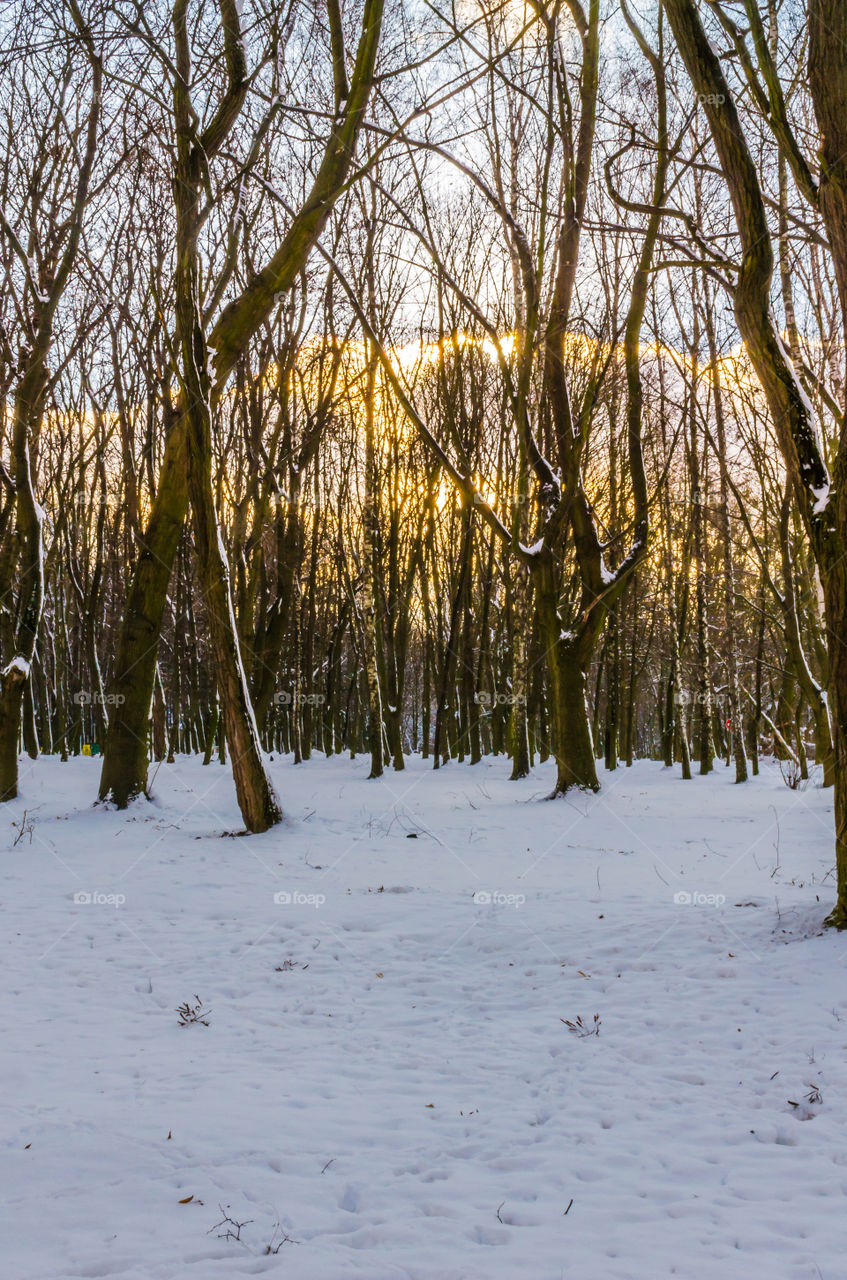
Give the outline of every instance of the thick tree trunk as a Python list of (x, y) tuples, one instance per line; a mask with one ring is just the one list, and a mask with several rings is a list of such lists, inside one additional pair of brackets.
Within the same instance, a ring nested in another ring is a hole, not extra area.
[(20, 659), (16, 659), (0, 673), (0, 802), (14, 800), (18, 794), (18, 761), (22, 706), (25, 683), (29, 677), (28, 666)]
[(99, 789), (100, 801), (111, 801), (120, 809), (145, 791), (149, 759), (148, 732), (159, 642), (172, 568), (188, 508), (188, 496), (185, 449), (187, 424), (180, 414), (172, 423), (150, 519), (141, 542), (118, 640), (111, 691), (113, 696)]
[(557, 590), (551, 558), (546, 559), (535, 569), (535, 597), (541, 634), (546, 648), (550, 701), (550, 740), (557, 767), (556, 783), (551, 796), (563, 795), (573, 788), (599, 791), (594, 748), (586, 697), (586, 667), (584, 654), (593, 650), (593, 642), (587, 645), (575, 636), (563, 631), (557, 603)]
[(574, 642), (558, 639), (550, 664), (551, 696), (551, 738), (557, 766), (557, 777), (553, 795), (563, 795), (573, 788), (595, 791), (599, 790), (594, 747), (586, 698), (586, 674), (578, 646)]

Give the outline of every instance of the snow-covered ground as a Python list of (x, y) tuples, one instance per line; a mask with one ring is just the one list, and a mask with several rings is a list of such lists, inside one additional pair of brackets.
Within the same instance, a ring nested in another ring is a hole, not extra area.
[[(648, 761), (605, 777), (601, 795), (540, 803), (553, 778), (546, 768), (513, 785), (503, 759), (433, 772), (421, 761), (369, 783), (363, 759), (271, 765), (288, 819), (262, 837), (234, 838), (240, 824), (229, 770), (184, 759), (155, 773), (155, 801), (124, 813), (92, 808), (97, 760), (23, 764), (22, 799), (4, 809), (2, 1179), (7, 1209), (0, 1273), (7, 1280), (121, 1276), (126, 1280), (210, 1280), (269, 1274), (288, 1280), (698, 1280), (840, 1280), (847, 1272), (847, 938), (819, 930), (833, 897), (831, 796), (815, 788), (791, 792), (773, 765), (743, 788), (726, 769), (688, 782)], [(175, 1009), (200, 1002), (199, 1021), (182, 1027)]]

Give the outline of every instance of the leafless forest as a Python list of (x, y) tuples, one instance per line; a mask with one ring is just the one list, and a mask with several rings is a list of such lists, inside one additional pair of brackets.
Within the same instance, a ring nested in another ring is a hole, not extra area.
[(838, 0), (243, 0), (139, 4), (129, 0), (20, 0), (2, 7), (0, 195), (0, 799), (16, 797), (28, 756), (101, 754), (99, 799), (124, 807), (145, 791), (154, 762), (188, 752), (231, 767), (246, 829), (266, 831), (286, 808), (267, 777), (265, 753), (367, 753), (374, 778), (418, 751), (437, 767), (494, 753), (514, 778), (553, 756), (557, 791), (598, 788), (598, 772), (652, 756), (682, 776), (724, 767), (752, 788), (761, 754), (776, 755), (790, 786), (812, 777), (833, 789), (838, 887), (830, 922), (847, 926), (847, 433), (844, 428), (847, 291), (847, 4)]

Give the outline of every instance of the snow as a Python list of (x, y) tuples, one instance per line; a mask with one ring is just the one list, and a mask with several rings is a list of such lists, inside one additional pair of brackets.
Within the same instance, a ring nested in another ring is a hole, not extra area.
[(30, 671), (30, 664), (28, 660), (21, 655), (16, 655), (10, 661), (0, 672), (0, 676), (5, 676), (14, 670), (18, 671), (24, 678), (28, 678)]
[(830, 496), (830, 484), (827, 483), (819, 489), (812, 487), (811, 491), (815, 498), (815, 502), (813, 506), (813, 514), (822, 514), (827, 508)]
[[(793, 374), (793, 392), (802, 403), (812, 435), (816, 450), (820, 458), (821, 466), (825, 468), (826, 451), (817, 413), (800, 379), (796, 374), (790, 350), (775, 325), (772, 325), (778, 343), (780, 347), (784, 361)], [(826, 503), (819, 510), (825, 510)]]
[[(2, 1178), (9, 1210), (2, 1273), (11, 1280), (122, 1276), (123, 1280), (222, 1280), (269, 1274), (291, 1280), (766, 1280), (842, 1276), (847, 1198), (845, 937), (819, 929), (833, 898), (831, 792), (788, 790), (774, 765), (740, 788), (729, 769), (687, 782), (652, 761), (602, 776), (602, 792), (543, 804), (554, 779), (549, 765), (512, 784), (503, 758), (433, 771), (420, 759), (374, 783), (367, 758), (269, 765), (289, 818), (264, 836), (228, 838), (241, 829), (229, 769), (185, 759), (157, 768), (153, 804), (140, 799), (125, 813), (91, 806), (99, 771), (92, 759), (21, 761), (21, 797), (5, 807)], [(180, 1027), (176, 1006), (200, 1002), (200, 1021)], [(220, 1206), (242, 1227), (241, 1243), (225, 1237)]]

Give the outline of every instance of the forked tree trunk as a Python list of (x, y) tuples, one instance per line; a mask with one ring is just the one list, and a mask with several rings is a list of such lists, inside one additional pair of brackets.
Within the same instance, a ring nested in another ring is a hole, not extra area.
[[(177, 72), (173, 87), (177, 148), (174, 188), (177, 221), (175, 285), (175, 328), (188, 435), (188, 483), (199, 568), (214, 659), (215, 673), (239, 806), (248, 831), (262, 833), (281, 819), (280, 808), (264, 766), (235, 621), (227, 559), (217, 519), (212, 474), (212, 427), (210, 351), (201, 321), (199, 233), (203, 171), (190, 94), (191, 72), (186, 14), (188, 0), (177, 0), (173, 13)], [(236, 10), (228, 13), (227, 41), (239, 37), (236, 50), (229, 55), (239, 64), (243, 58)], [(241, 74), (232, 73), (236, 87)]]
[[(180, 418), (172, 427), (165, 451), (161, 474), (130, 587), (116, 654), (114, 692), (121, 697), (113, 705), (100, 784), (99, 798), (112, 800), (121, 808), (145, 790), (148, 764), (148, 732), (158, 645), (170, 577), (179, 538), (188, 511), (187, 466), (187, 422)], [(366, 0), (353, 77), (347, 86), (342, 36), (339, 57), (333, 56), (339, 110), (312, 188), (270, 260), (219, 318), (209, 344), (215, 353), (215, 385), (212, 399), (217, 397), (251, 338), (300, 275), (346, 181), (370, 92), (381, 30), (384, 0)], [(202, 147), (206, 166), (223, 143), (239, 111), (247, 85), (237, 6), (227, 4), (222, 22), (230, 74), (229, 86), (205, 133), (195, 141)], [(339, 9), (333, 6), (328, 14), (335, 53), (339, 50)], [(178, 0), (175, 11), (185, 23), (185, 6)], [(338, 96), (342, 80), (347, 100)]]

